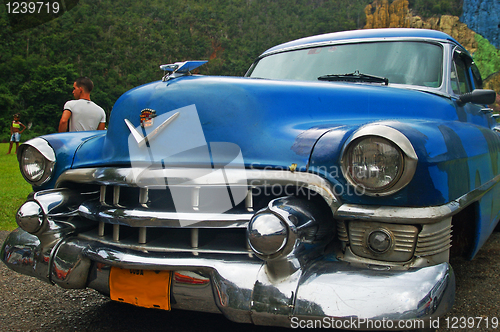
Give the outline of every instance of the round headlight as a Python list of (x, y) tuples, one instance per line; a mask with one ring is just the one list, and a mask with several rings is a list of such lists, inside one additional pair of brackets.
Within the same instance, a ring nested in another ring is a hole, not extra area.
[(381, 230), (376, 230), (371, 232), (368, 236), (367, 242), (368, 246), (373, 252), (381, 254), (389, 250), (392, 244), (392, 239), (388, 231), (380, 229)]
[(365, 188), (371, 191), (382, 190), (391, 186), (398, 180), (402, 172), (403, 166), (403, 155), (399, 148), (386, 139), (374, 136), (362, 138), (354, 142), (349, 148), (347, 155), (347, 174), (349, 178), (354, 184)]
[(22, 150), (21, 161), (20, 165), (24, 174), (26, 179), (30, 182), (37, 182), (43, 177), (45, 169), (45, 159), (39, 151), (32, 147), (29, 146)]
[(277, 216), (271, 213), (262, 213), (253, 217), (248, 226), (248, 242), (254, 252), (264, 256), (269, 256), (277, 253), (286, 245), (288, 237), (288, 228), (284, 222)]
[(33, 185), (39, 186), (47, 181), (51, 178), (54, 169), (55, 161), (55, 153), (46, 140), (40, 138), (36, 138), (26, 142), (20, 146), (18, 153), (18, 159), (21, 172), (26, 181)]
[(354, 133), (352, 137), (347, 141), (342, 154), (341, 162), (343, 175), (350, 184), (356, 187), (359, 192), (373, 196), (389, 195), (398, 191), (405, 187), (412, 179), (416, 169), (418, 158), (412, 145), (408, 138), (399, 131), (393, 128), (380, 124), (374, 124), (363, 127)]

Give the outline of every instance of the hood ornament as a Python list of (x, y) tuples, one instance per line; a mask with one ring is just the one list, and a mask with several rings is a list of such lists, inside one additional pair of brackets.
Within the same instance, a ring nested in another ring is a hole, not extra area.
[(162, 79), (163, 82), (176, 78), (184, 76), (187, 76), (191, 75), (190, 71), (195, 69), (209, 61), (203, 60), (201, 61), (195, 61), (177, 62), (173, 64), (169, 64), (161, 65), (160, 68), (166, 72), (165, 76)]
[[(180, 113), (178, 111), (163, 122), (155, 129), (147, 135), (145, 136), (135, 128), (133, 124), (127, 119), (124, 120), (132, 135), (140, 147), (141, 147), (148, 143), (158, 135), (161, 131), (178, 117)], [(156, 112), (150, 109), (146, 109), (141, 112), (141, 127), (144, 128), (152, 125), (152, 117), (150, 120), (146, 120), (148, 117), (149, 111), (153, 111), (156, 117)], [(143, 129), (144, 134), (146, 134), (145, 129)], [(142, 118), (144, 113), (144, 119)]]

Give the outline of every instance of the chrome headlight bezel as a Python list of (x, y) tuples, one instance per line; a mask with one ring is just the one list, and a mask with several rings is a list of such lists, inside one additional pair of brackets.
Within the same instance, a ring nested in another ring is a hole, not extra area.
[[(21, 173), (26, 181), (32, 185), (36, 186), (40, 186), (50, 180), (54, 171), (56, 160), (55, 152), (46, 140), (39, 138), (35, 138), (20, 145), (17, 156)], [(33, 161), (31, 166), (39, 169), (36, 176), (31, 175), (27, 163), (28, 158), (37, 159), (40, 161)]]
[[(408, 138), (398, 130), (382, 124), (373, 124), (362, 127), (351, 136), (345, 144), (341, 156), (341, 169), (344, 177), (350, 185), (354, 186), (358, 192), (371, 196), (385, 196), (393, 194), (404, 188), (410, 182), (414, 175), (417, 167), (418, 158), (414, 149)], [(364, 186), (360, 182), (353, 178), (353, 174), (349, 171), (354, 167), (350, 164), (351, 158), (351, 154), (354, 148), (366, 139), (372, 138), (388, 144), (394, 149), (400, 153), (400, 166), (394, 178), (387, 184), (376, 188)]]

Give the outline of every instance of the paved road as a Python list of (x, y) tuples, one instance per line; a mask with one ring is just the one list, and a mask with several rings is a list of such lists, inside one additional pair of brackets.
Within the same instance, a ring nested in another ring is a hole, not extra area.
[[(113, 302), (93, 290), (65, 290), (56, 286), (49, 285), (35, 279), (17, 274), (0, 264), (0, 331), (118, 331), (122, 332), (145, 331), (181, 331), (185, 332), (198, 331), (210, 332), (231, 331), (245, 332), (250, 331), (272, 332), (290, 331), (290, 329), (280, 329), (232, 323), (221, 315), (200, 313), (176, 310), (169, 312), (145, 309)], [(495, 233), (473, 261), (456, 260), (452, 261), (457, 279), (457, 297), (453, 311), (447, 316), (441, 318), (441, 331), (489, 331), (500, 330), (500, 326), (496, 329), (492, 329), (491, 322), (494, 316), (500, 319), (500, 233)], [(475, 328), (467, 328), (447, 329), (446, 318), (450, 324), (456, 322), (456, 326), (460, 328), (460, 317), (469, 318), (469, 324), (474, 318)], [(0, 243), (5, 239), (7, 232), (0, 232)], [(491, 325), (486, 329), (486, 317)], [(483, 317), (481, 322), (474, 317)]]

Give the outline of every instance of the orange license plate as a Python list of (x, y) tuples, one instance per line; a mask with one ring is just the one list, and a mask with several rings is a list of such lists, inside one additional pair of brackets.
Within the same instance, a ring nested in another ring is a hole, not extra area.
[(131, 304), (142, 307), (170, 310), (170, 297), (171, 275), (171, 271), (158, 271), (130, 269), (123, 269), (112, 267), (110, 273), (109, 286), (110, 284), (110, 296), (112, 300)]

